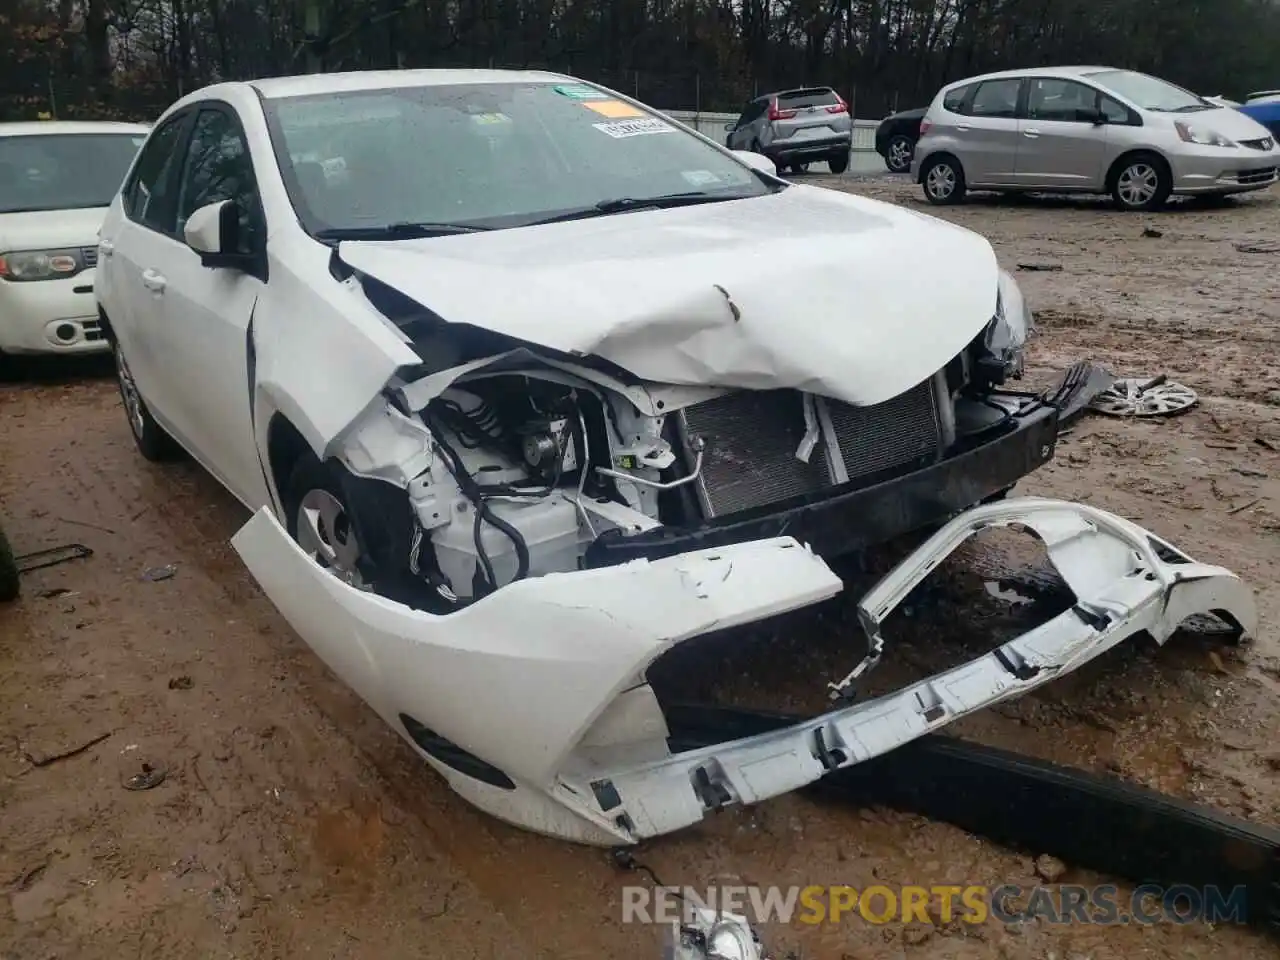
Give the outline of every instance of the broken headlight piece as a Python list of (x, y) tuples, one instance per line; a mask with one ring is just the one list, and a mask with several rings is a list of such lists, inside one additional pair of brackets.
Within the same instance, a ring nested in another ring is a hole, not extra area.
[(1001, 270), (999, 274), (995, 313), (985, 329), (976, 361), (981, 380), (998, 385), (1011, 378), (1020, 378), (1023, 371), (1023, 349), (1034, 328), (1032, 314), (1016, 281), (1008, 272)]

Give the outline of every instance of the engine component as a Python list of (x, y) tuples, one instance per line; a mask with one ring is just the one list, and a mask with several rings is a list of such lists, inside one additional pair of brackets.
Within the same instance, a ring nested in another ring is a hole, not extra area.
[[(476, 533), (475, 506), (458, 492), (447, 523), (431, 532), (431, 540), (438, 566), (454, 594), (461, 599), (473, 599), (483, 587), (476, 578), (485, 578), (480, 551), (487, 557), (495, 578), (494, 588), (506, 585), (516, 578), (518, 563), (515, 544), (506, 534), (489, 522), (482, 520)], [(490, 500), (486, 506), (494, 515), (518, 531), (528, 551), (528, 576), (577, 570), (580, 553), (579, 516), (576, 506), (557, 490), (543, 498), (526, 501)]]
[[(856, 407), (837, 401), (822, 400), (821, 433), (827, 442), (808, 443), (804, 395), (794, 390), (737, 392), (686, 408), (679, 414), (683, 433), (689, 442), (699, 438), (706, 442), (705, 464), (698, 491), (705, 517), (713, 518), (817, 492), (846, 479), (858, 479), (883, 471), (937, 460), (950, 440), (937, 378), (932, 378), (907, 392), (873, 407)], [(837, 456), (845, 474), (834, 468)], [(797, 452), (808, 452), (807, 463)]]

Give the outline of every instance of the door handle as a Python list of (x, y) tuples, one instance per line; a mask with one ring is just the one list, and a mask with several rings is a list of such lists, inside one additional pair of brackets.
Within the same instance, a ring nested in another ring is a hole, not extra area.
[(151, 269), (145, 269), (141, 276), (142, 282), (145, 287), (154, 292), (159, 293), (164, 291), (167, 281), (162, 275)]
[(1034, 139), (1040, 137), (1040, 131), (1037, 129), (1031, 129), (1023, 131), (1025, 137)]
[(114, 253), (114, 242), (104, 239), (99, 242), (99, 250), (102, 256), (109, 257)]
[(971, 126), (962, 124), (957, 126), (956, 130), (963, 131), (969, 131)]

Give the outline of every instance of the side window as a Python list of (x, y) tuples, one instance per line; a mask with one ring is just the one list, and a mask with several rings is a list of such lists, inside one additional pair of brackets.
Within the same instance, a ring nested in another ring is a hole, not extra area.
[(1127, 107), (1115, 100), (1101, 93), (1098, 104), (1108, 123), (1117, 124), (1128, 124), (1131, 120), (1130, 112)]
[(1096, 90), (1078, 82), (1054, 78), (1032, 78), (1030, 82), (1027, 106), (1027, 115), (1030, 119), (1065, 122), (1089, 122), (1098, 97)]
[(969, 115), (977, 117), (1000, 118), (1015, 118), (1021, 80), (1016, 78), (983, 81), (979, 86), (969, 109)]
[(230, 113), (222, 109), (202, 109), (194, 125), (178, 192), (177, 215), (177, 230), (180, 235), (190, 214), (203, 206), (228, 199), (236, 201), (240, 215), (240, 227), (236, 252), (247, 254), (255, 251), (266, 237), (251, 159), (240, 124)]
[(944, 97), (942, 107), (949, 112), (958, 114), (961, 113), (965, 101), (973, 89), (973, 85), (969, 84), (955, 89), (949, 92)]
[(128, 218), (146, 227), (168, 235), (174, 235), (174, 194), (176, 183), (176, 168), (180, 161), (185, 140), (181, 135), (185, 128), (188, 116), (173, 117), (152, 133), (142, 150), (130, 179), (122, 191), (122, 200), (125, 213)]

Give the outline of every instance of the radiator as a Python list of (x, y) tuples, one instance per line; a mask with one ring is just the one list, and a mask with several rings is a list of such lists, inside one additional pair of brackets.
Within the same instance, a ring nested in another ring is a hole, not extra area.
[(680, 413), (680, 427), (689, 443), (699, 439), (705, 444), (702, 473), (697, 487), (706, 517), (719, 517), (815, 493), (834, 486), (840, 470), (827, 457), (827, 441), (833, 439), (849, 481), (937, 460), (943, 450), (943, 431), (933, 379), (892, 399), (873, 406), (860, 407), (823, 399), (834, 436), (820, 439), (806, 465), (795, 456), (805, 436), (804, 395), (795, 390), (739, 391), (687, 408)]

